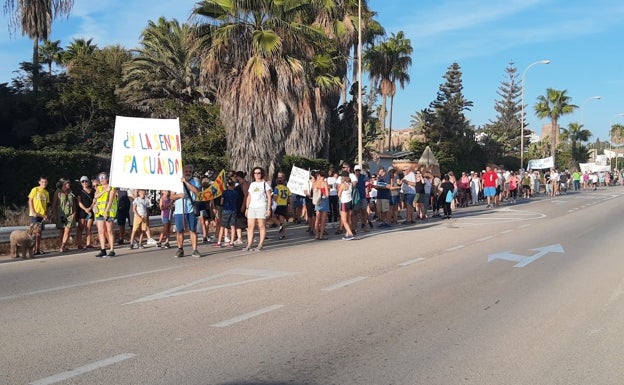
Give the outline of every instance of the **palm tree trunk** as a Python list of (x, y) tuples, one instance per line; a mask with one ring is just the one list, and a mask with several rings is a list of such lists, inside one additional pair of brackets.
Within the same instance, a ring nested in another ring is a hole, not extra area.
[(390, 101), (389, 120), (389, 141), (388, 148), (389, 152), (391, 150), (392, 142), (392, 128), (393, 108), (393, 103), (394, 95), (391, 95), (390, 97)]
[(33, 58), (32, 65), (33, 63), (32, 74), (32, 80), (33, 92), (36, 97), (38, 92), (39, 74), (39, 62), (38, 57), (39, 59), (38, 50), (38, 37), (33, 37)]

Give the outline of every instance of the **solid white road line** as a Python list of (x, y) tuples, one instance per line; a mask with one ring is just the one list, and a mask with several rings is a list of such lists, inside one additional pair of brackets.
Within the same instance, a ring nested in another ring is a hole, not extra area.
[(508, 229), (510, 230), (501, 231), (500, 234), (505, 234), (513, 232), (515, 230)]
[(352, 284), (363, 280), (369, 278), (366, 276), (361, 276), (345, 281), (341, 282), (331, 286), (321, 289), (323, 291), (332, 291)]
[(402, 263), (399, 263), (399, 266), (407, 266), (415, 263), (420, 262), (425, 260), (426, 259), (421, 257), (419, 258), (418, 258), (406, 261)]
[(127, 360), (136, 356), (136, 354), (130, 353), (124, 353), (119, 355), (102, 360), (64, 372), (30, 383), (30, 385), (48, 385), (63, 381), (76, 376), (108, 366)]
[(281, 308), (284, 305), (274, 305), (261, 309), (236, 317), (212, 325), (210, 326), (223, 328), (252, 318)]
[(487, 236), (485, 237), (479, 238), (474, 241), (478, 242), (481, 242), (494, 238), (494, 236)]
[(465, 245), (461, 244), (462, 245), (458, 245), (454, 247), (446, 249), (446, 251), (450, 251), (448, 252), (455, 251), (461, 249), (465, 247)]

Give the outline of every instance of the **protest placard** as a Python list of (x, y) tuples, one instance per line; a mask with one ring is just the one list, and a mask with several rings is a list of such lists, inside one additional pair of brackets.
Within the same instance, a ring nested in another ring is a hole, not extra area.
[(181, 189), (182, 167), (180, 128), (178, 119), (159, 119), (137, 118), (116, 116), (110, 175), (110, 185), (119, 188), (134, 188), (177, 191)]
[(292, 194), (298, 195), (305, 196), (304, 190), (309, 190), (309, 182), (310, 174), (309, 170), (307, 170), (293, 166), (290, 175), (287, 186), (290, 190)]

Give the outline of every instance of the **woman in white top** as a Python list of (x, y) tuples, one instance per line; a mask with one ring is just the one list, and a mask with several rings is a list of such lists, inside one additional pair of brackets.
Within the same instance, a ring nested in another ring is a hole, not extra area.
[(340, 184), (338, 188), (338, 194), (340, 201), (340, 211), (341, 223), (347, 233), (343, 236), (343, 240), (350, 240), (354, 238), (351, 228), (350, 219), (353, 206), (352, 203), (352, 190), (353, 186), (348, 172), (344, 171), (341, 175), (341, 180)]
[(266, 229), (265, 222), (266, 218), (270, 217), (271, 211), (271, 206), (270, 202), (272, 194), (271, 185), (265, 181), (265, 171), (260, 167), (255, 167), (252, 172), (254, 181), (250, 183), (247, 196), (245, 214), (247, 218), (247, 246), (242, 250), (247, 251), (253, 250), (252, 246), (255, 228), (257, 223), (259, 234), (259, 241), (256, 250), (258, 251), (262, 250), (263, 244), (266, 237)]

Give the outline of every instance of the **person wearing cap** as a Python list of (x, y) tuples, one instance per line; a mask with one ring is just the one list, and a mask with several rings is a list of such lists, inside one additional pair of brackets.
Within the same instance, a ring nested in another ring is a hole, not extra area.
[(353, 203), (353, 207), (351, 221), (352, 231), (357, 234), (357, 217), (359, 213), (361, 224), (361, 228), (365, 231), (370, 231), (366, 226), (367, 222), (372, 229), (372, 223), (368, 217), (368, 203), (365, 198), (367, 195), (366, 183), (368, 179), (367, 175), (363, 171), (361, 165), (356, 165), (354, 168), (354, 173), (353, 178), (350, 173), (350, 178), (353, 184), (353, 187), (358, 189), (360, 199), (357, 204)]
[(389, 223), (393, 224), (397, 224), (398, 213), (399, 201), (399, 192), (401, 187), (398, 183), (398, 181), (394, 167), (389, 167), (388, 172), (390, 180), (389, 191), (390, 189), (390, 198), (389, 202), (390, 206), (389, 213)]
[(93, 210), (95, 190), (92, 186), (91, 180), (86, 176), (82, 176), (79, 181), (81, 187), (77, 195), (78, 212), (77, 210), (78, 223), (76, 235), (77, 247), (79, 249), (85, 248), (89, 249), (93, 248), (91, 235), (94, 218)]
[(60, 237), (61, 241), (59, 251), (64, 252), (68, 250), (68, 245), (71, 229), (76, 225), (76, 210), (77, 212), (76, 197), (71, 188), (71, 181), (68, 179), (61, 179), (59, 182), (60, 188), (56, 190), (52, 198), (51, 217), (55, 219), (56, 228), (60, 231)]

